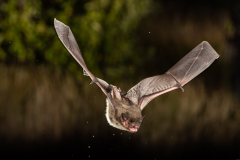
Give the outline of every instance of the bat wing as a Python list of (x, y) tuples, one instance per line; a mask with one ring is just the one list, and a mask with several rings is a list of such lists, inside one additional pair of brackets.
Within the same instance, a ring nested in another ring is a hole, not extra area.
[(95, 77), (94, 76), (88, 69), (81, 54), (81, 53), (70, 27), (59, 21), (55, 18), (54, 21), (54, 26), (57, 34), (60, 40), (66, 48), (68, 51), (81, 66), (83, 69), (84, 75), (86, 75), (90, 77), (92, 81), (91, 83), (96, 83), (101, 89), (110, 100), (111, 98), (109, 94), (109, 90), (111, 90), (111, 86), (106, 82), (105, 81)]
[(177, 63), (171, 68), (165, 74), (147, 78), (141, 81), (136, 85), (129, 90), (126, 95), (133, 103), (137, 104), (142, 110), (150, 101), (158, 96), (170, 91), (180, 88), (184, 91), (182, 87), (212, 64), (219, 56), (209, 43), (204, 41), (196, 47), (186, 55)]

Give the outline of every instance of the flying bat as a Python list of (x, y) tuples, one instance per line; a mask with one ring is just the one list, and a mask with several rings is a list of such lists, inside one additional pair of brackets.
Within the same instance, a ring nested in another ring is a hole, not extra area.
[(83, 70), (84, 75), (89, 76), (92, 80), (90, 84), (94, 83), (100, 87), (103, 92), (107, 97), (106, 101), (107, 105), (106, 110), (106, 116), (107, 120), (110, 125), (119, 129), (124, 130), (130, 132), (137, 132), (141, 124), (144, 117), (141, 112), (150, 101), (159, 96), (170, 91), (180, 88), (184, 92), (183, 86), (195, 77), (202, 72), (214, 62), (219, 56), (209, 43), (205, 41), (202, 42), (186, 55), (170, 69), (164, 74), (151, 77), (144, 79), (137, 84), (133, 87), (126, 93), (125, 93), (113, 85), (109, 84), (103, 80), (95, 77), (88, 69), (81, 54), (81, 53), (70, 27), (64, 24), (56, 19), (54, 19), (54, 26), (57, 34), (60, 40), (68, 51), (81, 66)]

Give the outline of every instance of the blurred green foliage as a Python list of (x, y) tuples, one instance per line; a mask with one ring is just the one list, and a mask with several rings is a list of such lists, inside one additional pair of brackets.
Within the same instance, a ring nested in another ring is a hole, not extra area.
[(0, 45), (1, 43), (0, 57), (3, 61), (8, 59), (14, 57), (20, 62), (32, 61), (35, 60), (36, 54), (35, 56), (34, 52), (44, 50), (43, 41), (39, 41), (41, 33), (43, 33), (45, 26), (41, 22), (35, 23), (32, 21), (36, 16), (40, 14), (39, 6), (41, 7), (40, 3), (36, 1), (17, 1), (11, 0), (7, 2), (1, 2), (0, 9), (0, 17), (1, 21), (0, 26)]
[(41, 1), (19, 0), (10, 0), (0, 2), (0, 47), (0, 60), (3, 62), (28, 63), (46, 63), (66, 68), (74, 72), (79, 71), (78, 64), (71, 58), (69, 61), (70, 56), (61, 44), (56, 35), (53, 25), (53, 19), (56, 18), (71, 27), (77, 41), (81, 50), (86, 63), (89, 68), (95, 68), (98, 75), (105, 74), (105, 72), (118, 78), (122, 76), (131, 60), (134, 56), (134, 64), (141, 64), (141, 60), (138, 55), (139, 50), (137, 50), (135, 37), (138, 24), (143, 17), (148, 14), (151, 9), (152, 1), (148, 0), (134, 0), (130, 1), (126, 0), (103, 0), (79, 1), (75, 0), (71, 1), (56, 0), (51, 2), (45, 0)]

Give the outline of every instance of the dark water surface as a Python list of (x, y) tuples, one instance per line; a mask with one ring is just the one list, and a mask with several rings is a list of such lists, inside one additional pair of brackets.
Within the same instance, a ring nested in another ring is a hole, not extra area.
[(128, 134), (124, 136), (118, 135), (112, 136), (107, 130), (106, 133), (99, 134), (95, 137), (78, 134), (77, 135), (67, 136), (57, 141), (48, 140), (44, 139), (40, 140), (36, 140), (31, 142), (22, 141), (18, 139), (13, 142), (6, 145), (1, 144), (1, 150), (2, 156), (10, 158), (12, 157), (16, 158), (20, 157), (25, 158), (43, 159), (44, 158), (61, 158), (70, 159), (74, 158), (87, 159), (96, 159), (100, 158), (105, 159), (123, 159), (121, 158), (130, 159), (151, 159), (174, 158), (181, 158), (202, 159), (207, 157), (212, 159), (219, 158), (234, 158), (239, 157), (239, 145), (238, 141), (233, 144), (221, 144), (217, 145), (212, 142), (206, 138), (200, 139), (200, 142), (193, 142), (190, 140), (182, 144), (177, 144), (170, 146), (166, 143), (163, 143), (160, 141), (153, 143), (143, 143), (141, 139), (146, 139), (149, 137), (141, 137), (137, 135), (132, 135)]
[[(87, 80), (75, 80), (70, 76), (57, 71), (52, 72), (43, 67), (7, 67), (1, 64), (1, 80), (0, 89), (1, 95), (0, 114), (0, 141), (1, 155), (8, 158), (12, 157), (17, 158), (21, 157), (38, 159), (55, 158), (59, 158), (70, 159), (74, 158), (81, 159), (151, 159), (174, 158), (189, 158), (193, 159), (210, 158), (235, 158), (239, 157), (240, 144), (239, 128), (240, 112), (238, 99), (231, 92), (226, 89), (220, 89), (207, 92), (203, 84), (204, 80), (200, 78), (186, 86), (183, 94), (180, 89), (163, 95), (155, 99), (144, 109), (143, 114), (147, 114), (138, 132), (133, 134), (125, 131), (118, 130), (108, 125), (105, 115), (105, 96), (96, 85), (88, 85), (88, 78), (82, 77)], [(132, 84), (126, 83), (126, 86), (119, 85), (122, 89), (127, 90)]]

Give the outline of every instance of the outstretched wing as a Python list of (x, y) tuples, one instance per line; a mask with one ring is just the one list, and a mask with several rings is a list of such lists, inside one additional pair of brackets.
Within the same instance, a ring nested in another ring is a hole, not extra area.
[(108, 98), (112, 98), (110, 97), (109, 96), (109, 90), (111, 90), (111, 86), (106, 82), (102, 80), (95, 77), (94, 76), (88, 69), (81, 54), (81, 53), (70, 27), (59, 21), (55, 18), (54, 21), (54, 26), (56, 30), (58, 36), (61, 41), (66, 48), (69, 52), (74, 58), (81, 66), (83, 69), (84, 75), (86, 75), (90, 77), (92, 81), (91, 83), (95, 83), (98, 85)]
[(195, 77), (202, 72), (214, 62), (219, 56), (209, 43), (204, 41), (196, 47), (185, 56), (177, 63), (170, 69), (164, 74), (144, 79), (137, 84), (128, 91), (126, 96), (134, 103), (138, 105), (142, 110), (150, 101), (160, 95), (173, 90), (180, 88), (183, 90), (183, 86)]

